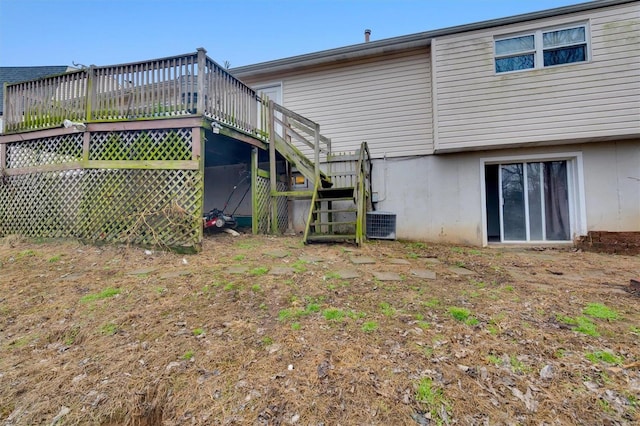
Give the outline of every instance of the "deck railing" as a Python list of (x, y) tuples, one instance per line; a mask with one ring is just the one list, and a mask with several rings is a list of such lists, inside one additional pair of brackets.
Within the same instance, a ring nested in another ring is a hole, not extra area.
[(205, 49), (199, 49), (196, 53), (133, 63), (101, 67), (93, 66), (61, 75), (43, 78), (37, 80), (6, 85), (4, 100), (4, 132), (11, 133), (61, 126), (65, 119), (86, 122), (148, 119), (190, 115), (204, 115), (247, 133), (259, 136), (263, 133), (258, 122), (258, 104), (261, 100), (254, 90), (235, 78), (222, 67), (207, 56)]

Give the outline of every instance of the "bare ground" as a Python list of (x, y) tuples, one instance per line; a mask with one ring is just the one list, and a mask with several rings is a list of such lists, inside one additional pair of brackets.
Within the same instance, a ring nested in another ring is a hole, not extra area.
[[(640, 256), (609, 255), (566, 250), (482, 249), (404, 242), (372, 241), (359, 248), (342, 245), (301, 245), (299, 238), (208, 236), (201, 254), (187, 256), (128, 247), (92, 246), (71, 241), (37, 243), (7, 236), (0, 244), (0, 423), (7, 425), (57, 424), (150, 425), (214, 424), (263, 425), (292, 424), (314, 425), (545, 424), (633, 424), (640, 421), (640, 318), (638, 294), (630, 292), (630, 278), (639, 279)], [(398, 273), (400, 281), (384, 281), (373, 276), (378, 271)], [(374, 264), (353, 265), (353, 256), (373, 257)], [(436, 272), (436, 279), (417, 277), (415, 270)], [(344, 280), (347, 271), (359, 276)]]

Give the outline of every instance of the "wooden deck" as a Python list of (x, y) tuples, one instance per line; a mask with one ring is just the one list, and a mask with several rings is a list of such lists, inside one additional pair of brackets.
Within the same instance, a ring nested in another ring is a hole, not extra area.
[[(139, 239), (126, 239), (141, 244), (152, 244), (162, 232), (169, 234), (162, 244), (174, 246), (197, 245), (202, 232), (197, 222), (202, 209), (202, 174), (205, 131), (222, 134), (269, 151), (269, 170), (266, 184), (252, 185), (265, 193), (263, 203), (253, 202), (259, 211), (270, 210), (263, 222), (276, 234), (282, 224), (283, 202), (301, 196), (290, 189), (276, 173), (276, 151), (306, 177), (315, 188), (357, 187), (358, 172), (352, 169), (322, 171), (320, 165), (332, 160), (331, 140), (321, 134), (319, 124), (261, 96), (207, 56), (205, 49), (198, 49), (195, 53), (120, 65), (94, 66), (55, 76), (4, 85), (3, 132), (0, 136), (0, 178), (14, 179), (0, 188), (0, 201), (8, 207), (0, 210), (0, 224), (8, 228), (4, 231), (36, 236), (58, 236), (79, 235), (91, 240), (98, 239), (122, 241), (127, 232)], [(50, 186), (52, 181), (59, 182), (48, 203), (57, 205), (68, 214), (61, 217), (68, 222), (36, 227), (31, 220), (18, 221), (17, 214), (27, 217), (39, 202), (37, 194)], [(151, 198), (142, 205), (134, 200), (103, 197), (88, 199), (88, 194), (113, 193), (112, 187), (122, 188), (123, 194), (136, 193), (137, 189), (127, 187), (134, 182), (151, 182), (154, 186), (143, 194), (160, 194), (169, 204), (156, 206)], [(122, 215), (130, 211), (149, 211), (162, 216), (143, 233), (134, 234), (131, 230), (145, 221), (137, 217), (121, 220)], [(186, 215), (184, 230), (174, 231), (174, 220), (166, 215), (175, 201)], [(96, 216), (94, 223), (75, 225), (74, 217)], [(257, 149), (252, 156), (252, 174), (258, 176)], [(363, 225), (360, 218), (357, 229), (361, 243)], [(362, 201), (356, 198), (357, 210), (361, 219)], [(81, 187), (73, 188), (72, 177), (81, 182)], [(64, 204), (63, 200), (69, 193), (74, 198)], [(22, 194), (20, 199), (13, 197), (14, 192)], [(93, 232), (93, 228), (108, 229)], [(43, 180), (34, 183), (28, 179)]]

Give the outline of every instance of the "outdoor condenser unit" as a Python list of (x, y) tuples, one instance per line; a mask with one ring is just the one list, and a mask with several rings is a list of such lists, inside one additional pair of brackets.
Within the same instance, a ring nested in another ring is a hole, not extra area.
[(388, 212), (377, 211), (367, 212), (366, 223), (366, 234), (368, 239), (379, 239), (396, 240), (396, 214)]

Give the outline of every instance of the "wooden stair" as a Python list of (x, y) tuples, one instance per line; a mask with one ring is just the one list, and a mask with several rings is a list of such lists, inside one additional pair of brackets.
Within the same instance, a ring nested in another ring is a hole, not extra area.
[[(303, 240), (305, 244), (313, 242), (353, 242), (360, 245), (364, 240), (366, 212), (371, 209), (371, 161), (367, 143), (363, 141), (356, 153), (333, 153), (331, 149), (331, 140), (320, 134), (320, 125), (270, 100), (264, 99), (263, 104), (269, 123), (268, 127), (269, 155), (270, 160), (271, 214), (272, 232), (277, 232), (278, 215), (277, 202), (278, 197), (297, 198), (312, 198)], [(313, 191), (276, 191), (276, 151), (286, 159), (289, 164), (297, 169), (313, 186)], [(298, 147), (313, 152), (313, 161), (305, 155)], [(321, 170), (320, 163), (326, 164), (327, 170)]]
[(371, 208), (370, 195), (370, 177), (371, 165), (367, 145), (363, 142), (360, 150), (353, 154), (332, 155), (328, 157), (328, 176), (332, 178), (333, 188), (324, 188), (319, 184), (315, 185), (304, 236), (304, 243), (331, 242), (352, 242), (360, 245), (365, 239), (364, 231), (366, 216), (366, 211)]
[(312, 199), (310, 210), (310, 219), (308, 223), (308, 233), (306, 234), (305, 243), (320, 242), (352, 241), (355, 242), (356, 238), (355, 230), (357, 221), (357, 210), (354, 198), (354, 187), (345, 187), (341, 188), (317, 188)]

